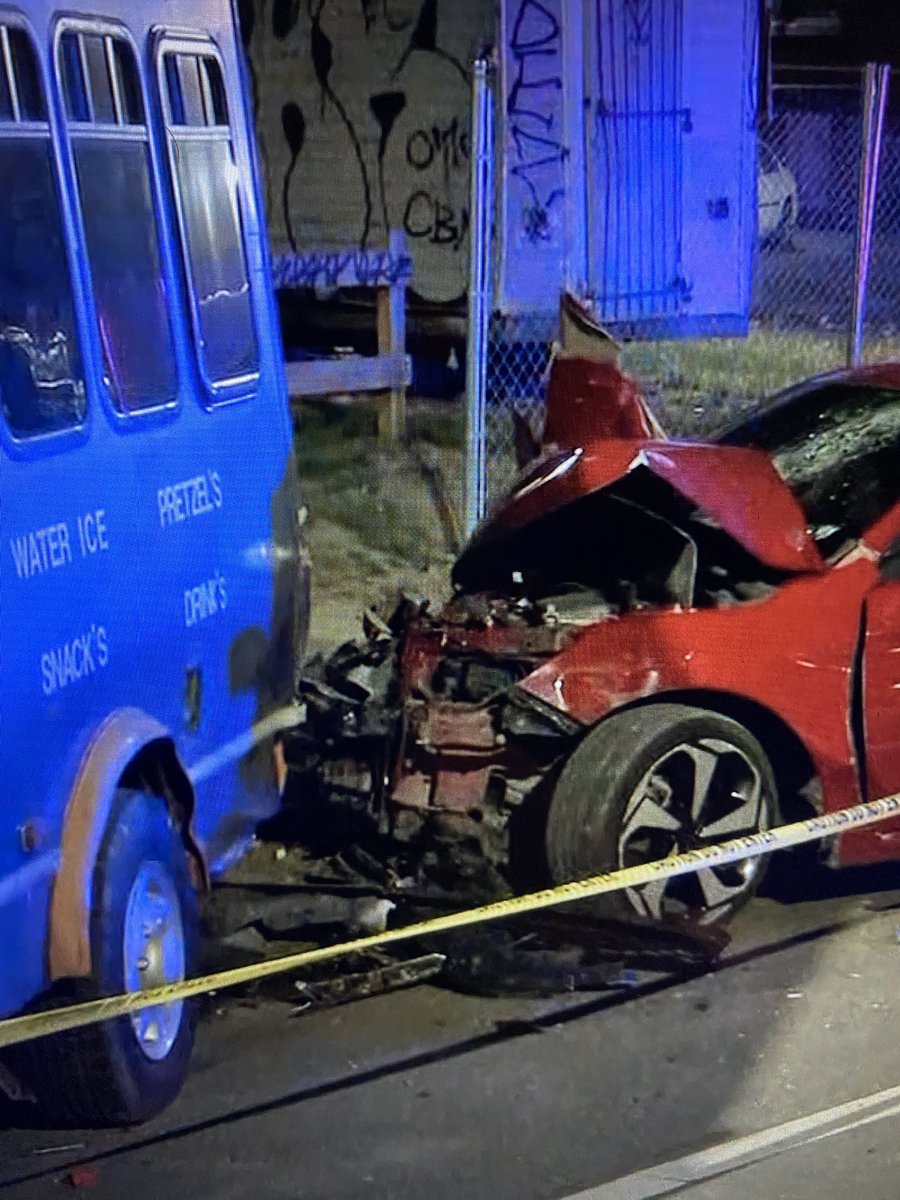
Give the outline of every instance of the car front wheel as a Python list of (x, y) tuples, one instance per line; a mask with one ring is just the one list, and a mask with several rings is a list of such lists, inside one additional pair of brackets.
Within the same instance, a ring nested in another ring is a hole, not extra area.
[[(775, 823), (777, 796), (773, 771), (759, 742), (738, 722), (710, 711), (677, 704), (660, 703), (639, 707), (612, 716), (587, 735), (563, 768), (551, 801), (546, 834), (547, 861), (556, 883), (642, 864), (764, 830)], [(614, 893), (592, 902), (594, 912), (621, 917), (635, 914), (656, 920), (687, 919), (705, 924), (725, 924), (752, 895), (762, 879), (764, 859), (753, 858)]]

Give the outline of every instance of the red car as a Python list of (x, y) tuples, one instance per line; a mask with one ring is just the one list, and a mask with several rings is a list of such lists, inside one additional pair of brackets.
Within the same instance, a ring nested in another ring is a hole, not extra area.
[[(900, 791), (900, 363), (819, 376), (777, 396), (748, 420), (706, 443), (666, 440), (634, 385), (611, 364), (562, 358), (553, 367), (542, 453), (472, 540), (454, 567), (455, 596), (438, 616), (408, 604), (387, 627), (370, 620), (368, 643), (343, 647), (306, 686), (315, 736), (330, 743), (319, 770), (326, 791), (355, 799), (440, 884), (495, 892), (614, 869)], [(729, 918), (757, 885), (762, 860), (754, 859), (608, 897), (608, 911), (715, 923)], [(835, 866), (900, 859), (900, 820), (846, 834), (827, 848)]]

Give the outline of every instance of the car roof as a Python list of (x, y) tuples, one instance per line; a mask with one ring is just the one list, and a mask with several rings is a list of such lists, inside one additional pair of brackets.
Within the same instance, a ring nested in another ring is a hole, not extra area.
[(787, 410), (809, 397), (836, 387), (854, 387), (876, 391), (895, 391), (900, 393), (900, 361), (885, 361), (877, 363), (838, 369), (805, 379), (769, 396), (750, 414), (746, 414), (733, 423), (718, 431), (710, 440), (714, 443), (727, 443), (740, 432), (752, 427), (761, 420), (773, 417), (776, 413)]

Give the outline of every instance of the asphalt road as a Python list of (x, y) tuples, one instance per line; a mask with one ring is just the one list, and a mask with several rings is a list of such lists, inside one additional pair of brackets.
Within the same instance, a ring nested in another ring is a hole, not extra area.
[(27, 1109), (16, 1116), (20, 1127), (0, 1131), (0, 1196), (14, 1200), (55, 1195), (73, 1165), (92, 1162), (99, 1172), (93, 1195), (111, 1200), (210, 1196), (220, 1200), (413, 1200), (635, 1200), (678, 1193), (691, 1199), (896, 1200), (900, 1194), (900, 1055), (895, 1003), (900, 979), (900, 892), (900, 879), (864, 873), (842, 881), (850, 896), (756, 900), (735, 924), (735, 941), (714, 973), (642, 992), (539, 1000), (474, 998), (426, 986), (292, 1019), (285, 1004), (224, 1004), (201, 1028), (195, 1070), (178, 1104), (151, 1125), (129, 1132), (82, 1133), (28, 1128)]

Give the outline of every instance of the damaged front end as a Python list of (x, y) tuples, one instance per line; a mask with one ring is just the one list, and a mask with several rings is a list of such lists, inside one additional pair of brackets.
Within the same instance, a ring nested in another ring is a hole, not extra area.
[[(769, 597), (792, 575), (817, 573), (823, 567), (798, 505), (765, 456), (753, 450), (668, 443), (644, 417), (634, 387), (612, 387), (618, 374), (613, 366), (562, 361), (554, 369), (556, 395), (568, 388), (565, 406), (551, 407), (547, 422), (556, 439), (479, 531), (453, 568), (454, 597), (437, 613), (405, 600), (386, 623), (369, 614), (364, 641), (346, 644), (308, 673), (301, 684), (309, 720), (297, 739), (319, 796), (390, 841), (414, 877), (459, 894), (493, 896), (548, 881), (543, 841), (550, 798), (557, 774), (599, 714), (577, 711), (563, 695), (564, 675), (554, 664), (578, 662), (578, 649), (600, 626), (609, 630), (606, 676), (621, 666), (621, 694), (605, 696), (604, 712), (648, 698), (665, 685), (666, 637), (642, 646), (640, 679), (633, 670), (636, 623), (650, 614), (680, 619), (688, 612), (718, 611)], [(599, 388), (598, 369), (608, 375), (606, 393), (617, 400), (605, 425), (583, 409)], [(588, 442), (573, 414), (601, 434)], [(591, 376), (578, 402), (578, 369)], [(589, 675), (593, 664), (582, 662), (575, 670)], [(753, 518), (765, 508), (765, 523)]]
[[(340, 647), (328, 660), (314, 664), (300, 683), (308, 718), (291, 743), (292, 758), (314, 783), (316, 798), (340, 813), (344, 829), (387, 838), (399, 860), (398, 871), (440, 890), (481, 898), (503, 894), (527, 878), (524, 864), (516, 863), (511, 831), (520, 808), (539, 804), (542, 785), (582, 731), (582, 725), (523, 692), (517, 685), (558, 652), (575, 630), (532, 603), (493, 596), (458, 596), (435, 615), (425, 605), (403, 600), (387, 624), (368, 615), (365, 639)], [(525, 853), (525, 837), (514, 848)]]

